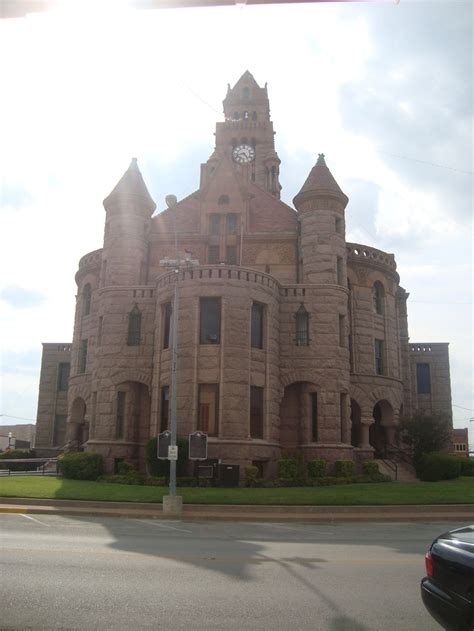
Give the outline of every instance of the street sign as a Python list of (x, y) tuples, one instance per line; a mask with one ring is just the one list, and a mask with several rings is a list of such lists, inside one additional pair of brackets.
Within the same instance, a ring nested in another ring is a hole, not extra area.
[(168, 460), (177, 460), (178, 458), (178, 446), (176, 445), (171, 445), (169, 446), (168, 447)]
[(189, 459), (194, 460), (207, 460), (207, 434), (200, 431), (197, 431), (189, 434)]
[(171, 442), (171, 431), (165, 431), (158, 435), (157, 440), (157, 455), (158, 459), (168, 459), (168, 448)]

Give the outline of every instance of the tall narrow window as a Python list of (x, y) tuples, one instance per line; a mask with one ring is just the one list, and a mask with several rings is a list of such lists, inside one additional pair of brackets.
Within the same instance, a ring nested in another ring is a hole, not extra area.
[(97, 346), (100, 346), (102, 342), (102, 338), (103, 320), (103, 316), (99, 316), (98, 327), (97, 342)]
[(163, 348), (165, 349), (169, 348), (170, 342), (171, 323), (172, 307), (171, 303), (165, 303), (162, 308), (163, 328)]
[(100, 283), (101, 287), (102, 287), (106, 286), (107, 280), (107, 260), (103, 260), (101, 268), (101, 272)]
[(417, 363), (416, 366), (417, 390), (418, 394), (427, 394), (431, 393), (430, 365), (426, 363)]
[(117, 391), (116, 412), (116, 438), (121, 440), (124, 436), (125, 414), (126, 392), (122, 391)]
[(215, 264), (219, 263), (220, 255), (220, 250), (219, 245), (209, 245), (208, 252), (208, 262), (211, 264)]
[(264, 307), (261, 303), (252, 303), (251, 316), (251, 347), (261, 349), (263, 348), (263, 329), (264, 311)]
[(263, 400), (263, 387), (250, 386), (250, 436), (253, 438), (263, 438), (263, 421), (264, 417)]
[(335, 227), (336, 233), (341, 234), (343, 233), (343, 222), (342, 218), (336, 217), (335, 220)]
[(160, 432), (167, 430), (169, 425), (169, 386), (163, 386), (161, 389), (161, 398), (160, 421)]
[(343, 273), (343, 261), (342, 257), (337, 257), (337, 284), (339, 285), (343, 285), (344, 274)]
[(220, 298), (200, 298), (200, 344), (220, 344), (221, 314), (221, 302)]
[(300, 346), (304, 346), (309, 344), (309, 315), (302, 303), (296, 313), (296, 345)]
[(132, 346), (136, 346), (140, 344), (141, 334), (141, 329), (142, 315), (136, 304), (128, 316), (128, 324), (127, 345)]
[(340, 314), (339, 315), (339, 346), (341, 347), (345, 347), (346, 340), (345, 323), (345, 316)]
[(82, 300), (82, 315), (85, 316), (90, 314), (91, 306), (91, 294), (92, 296), (91, 286), (88, 282), (84, 287), (83, 289)]
[(376, 338), (374, 342), (375, 362), (375, 372), (379, 375), (383, 375), (384, 373), (383, 353), (384, 345), (383, 341)]
[(236, 265), (237, 263), (237, 249), (235, 245), (231, 245), (233, 246), (226, 246), (226, 263), (230, 265)]
[(311, 424), (312, 442), (318, 442), (318, 402), (317, 393), (311, 393)]
[(198, 420), (198, 429), (212, 436), (218, 436), (219, 405), (219, 384), (199, 384)]
[(235, 213), (231, 213), (226, 215), (226, 230), (227, 234), (236, 234), (237, 232), (237, 216)]
[(373, 286), (373, 299), (374, 311), (378, 314), (382, 315), (384, 311), (384, 288), (381, 282), (376, 281)]
[(219, 235), (220, 233), (220, 222), (221, 216), (218, 214), (211, 214), (209, 220), (209, 231), (211, 235)]
[(80, 342), (79, 356), (79, 360), (78, 373), (83, 373), (86, 371), (87, 363), (88, 339), (85, 339)]
[(346, 421), (347, 399), (347, 394), (341, 392), (340, 397), (340, 437), (341, 443), (345, 443), (345, 433)]
[(58, 374), (57, 391), (68, 391), (68, 385), (70, 370), (70, 363), (60, 363), (58, 367)]

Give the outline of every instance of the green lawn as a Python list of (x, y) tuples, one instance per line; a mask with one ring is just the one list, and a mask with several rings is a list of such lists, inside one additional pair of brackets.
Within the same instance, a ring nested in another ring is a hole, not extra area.
[[(386, 505), (409, 504), (474, 504), (474, 477), (464, 477), (457, 480), (438, 482), (398, 482), (374, 484), (358, 484), (343, 486), (261, 489), (240, 488), (236, 489), (205, 488), (183, 488), (178, 491), (185, 503), (210, 504), (301, 505)], [(48, 477), (25, 477), (0, 478), (0, 497), (110, 501), (141, 502), (161, 502), (162, 496), (168, 493), (168, 488), (144, 486), (130, 486), (97, 482), (80, 481)]]

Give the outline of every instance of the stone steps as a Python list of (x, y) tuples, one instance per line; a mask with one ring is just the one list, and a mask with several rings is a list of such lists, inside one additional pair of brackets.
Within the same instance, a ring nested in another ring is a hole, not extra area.
[[(413, 467), (403, 462), (398, 462), (397, 465), (397, 481), (401, 481), (405, 482), (412, 481), (417, 481), (417, 479)], [(380, 472), (391, 477), (392, 480), (395, 480), (395, 471), (388, 465), (384, 461), (379, 459), (373, 460), (378, 464)]]

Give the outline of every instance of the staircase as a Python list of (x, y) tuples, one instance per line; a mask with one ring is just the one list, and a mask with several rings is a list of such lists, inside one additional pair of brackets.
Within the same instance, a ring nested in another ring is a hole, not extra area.
[(391, 460), (373, 459), (378, 464), (380, 473), (387, 475), (393, 480), (406, 482), (417, 481), (417, 480), (413, 466), (405, 462), (396, 462)]

